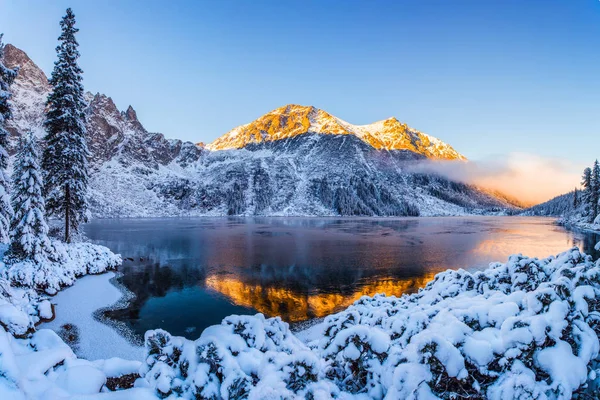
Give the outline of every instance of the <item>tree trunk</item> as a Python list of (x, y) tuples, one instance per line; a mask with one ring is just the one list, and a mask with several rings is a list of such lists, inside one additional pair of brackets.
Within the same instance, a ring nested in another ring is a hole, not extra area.
[(70, 234), (69, 230), (70, 222), (70, 189), (68, 183), (65, 187), (65, 241), (66, 243), (70, 243)]

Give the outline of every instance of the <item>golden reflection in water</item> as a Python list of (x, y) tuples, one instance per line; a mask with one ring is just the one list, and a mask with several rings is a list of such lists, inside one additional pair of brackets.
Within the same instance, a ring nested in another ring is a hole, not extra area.
[(288, 322), (297, 322), (317, 317), (324, 317), (347, 307), (365, 295), (371, 296), (380, 293), (399, 296), (405, 293), (411, 293), (424, 286), (433, 279), (436, 273), (430, 272), (422, 276), (400, 280), (391, 278), (383, 278), (375, 282), (369, 283), (356, 288), (351, 294), (329, 293), (318, 293), (312, 294), (296, 293), (290, 289), (271, 287), (265, 287), (255, 284), (247, 283), (235, 277), (214, 275), (207, 278), (205, 282), (208, 287), (226, 296), (236, 305), (252, 308), (270, 317), (275, 316), (280, 316)]

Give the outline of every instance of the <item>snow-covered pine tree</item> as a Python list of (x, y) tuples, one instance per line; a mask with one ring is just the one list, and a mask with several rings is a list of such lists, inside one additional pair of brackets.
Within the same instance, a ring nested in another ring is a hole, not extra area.
[(77, 62), (79, 56), (78, 43), (74, 35), (79, 31), (75, 26), (75, 17), (70, 7), (61, 21), (62, 32), (59, 38), (60, 43), (56, 50), (58, 57), (50, 81), (53, 89), (47, 100), (48, 110), (44, 124), (47, 133), (44, 139), (46, 144), (42, 160), (45, 182), (46, 208), (48, 215), (65, 218), (65, 241), (70, 243), (72, 231), (77, 233), (80, 223), (87, 221), (88, 158), (89, 154), (86, 141), (84, 89), (82, 83), (82, 71)]
[(589, 167), (584, 169), (581, 183), (582, 187), (581, 196), (581, 202), (584, 206), (584, 216), (588, 216), (588, 213), (590, 209), (591, 196), (592, 188), (592, 181), (591, 183), (592, 175), (592, 171)]
[(48, 228), (45, 218), (45, 208), (43, 194), (43, 184), (41, 170), (38, 163), (39, 154), (33, 134), (29, 134), (21, 140), (14, 167), (13, 178), (12, 205), (14, 209), (14, 215), (11, 221), (9, 257), (19, 260), (33, 260), (39, 262), (43, 261), (50, 251), (51, 247), (48, 237)]
[(574, 188), (573, 201), (573, 208), (576, 209), (579, 205), (579, 191), (576, 186), (575, 190)]
[(8, 165), (8, 154), (7, 150), (8, 142), (8, 133), (4, 127), (6, 120), (11, 117), (11, 111), (9, 101), (10, 96), (9, 87), (14, 81), (17, 75), (17, 69), (9, 69), (2, 63), (4, 48), (2, 40), (3, 35), (0, 33), (0, 243), (8, 242), (9, 238), (9, 226), (12, 215), (12, 209), (10, 203), (8, 179), (5, 172)]
[(598, 160), (595, 160), (592, 170), (591, 179), (591, 201), (590, 199), (591, 207), (591, 222), (593, 222), (598, 215), (599, 211), (600, 191), (600, 164)]

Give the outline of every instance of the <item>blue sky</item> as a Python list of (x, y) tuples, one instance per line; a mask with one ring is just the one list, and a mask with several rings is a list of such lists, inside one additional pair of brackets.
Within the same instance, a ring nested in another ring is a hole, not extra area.
[(132, 104), (146, 128), (173, 138), (209, 142), (237, 125), (244, 124), (287, 102), (317, 106), (349, 122), (359, 125), (394, 116), (418, 129), (445, 140), (468, 157), (475, 160), (521, 152), (588, 163), (600, 155), (600, 2), (596, 0), (511, 0), (285, 1), (60, 1), (0, 0), (0, 30), (5, 33), (5, 41), (24, 49), (48, 74), (52, 70), (61, 16), (70, 5), (77, 16), (86, 90), (108, 94), (122, 110)]

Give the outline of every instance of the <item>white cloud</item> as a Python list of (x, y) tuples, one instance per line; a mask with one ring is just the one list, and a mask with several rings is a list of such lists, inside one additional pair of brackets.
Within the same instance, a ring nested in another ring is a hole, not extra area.
[(454, 180), (476, 185), (488, 189), (499, 191), (530, 205), (546, 201), (556, 196), (570, 191), (579, 186), (580, 176), (586, 164), (576, 164), (567, 160), (555, 158), (546, 158), (536, 155), (525, 153), (512, 153), (505, 156), (499, 156), (484, 160), (464, 162), (437, 162), (431, 161), (420, 163), (415, 169), (425, 172), (434, 172)]

